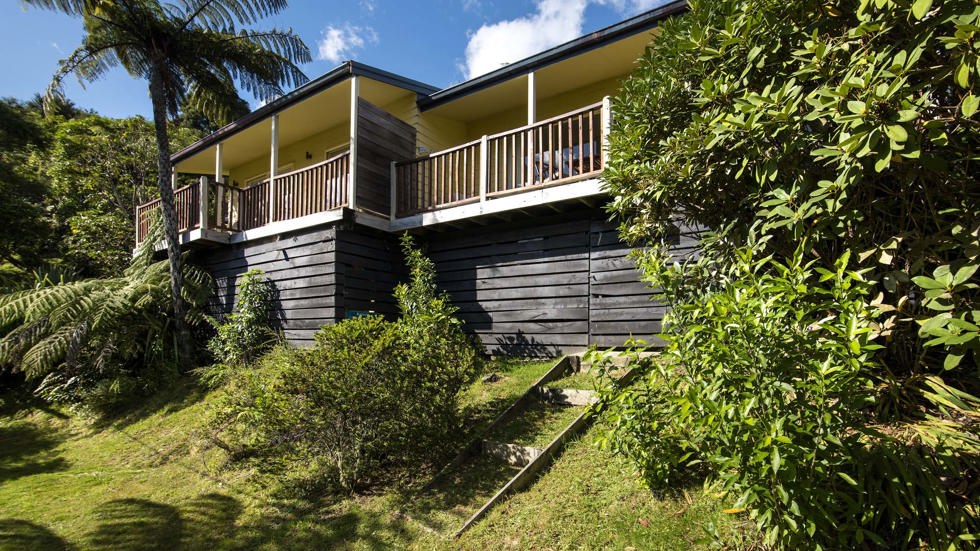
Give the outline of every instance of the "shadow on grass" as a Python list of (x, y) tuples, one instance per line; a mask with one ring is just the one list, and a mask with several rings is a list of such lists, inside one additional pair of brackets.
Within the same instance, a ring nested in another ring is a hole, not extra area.
[(24, 422), (15, 422), (9, 425), (0, 427), (0, 484), (25, 476), (54, 472), (66, 469), (70, 464), (54, 449), (66, 439), (55, 429)]
[(169, 386), (149, 396), (137, 397), (131, 402), (121, 404), (111, 410), (97, 412), (100, 416), (93, 425), (94, 429), (115, 428), (123, 428), (158, 413), (171, 414), (194, 405), (203, 400), (208, 391), (200, 385), (196, 379), (189, 375), (182, 375)]
[(70, 550), (75, 548), (57, 535), (46, 528), (28, 521), (16, 519), (0, 519), (0, 551), (64, 550)]
[(516, 474), (519, 470), (491, 457), (480, 455), (468, 460), (455, 469), (442, 474), (429, 490), (410, 498), (406, 497), (402, 505), (411, 517), (435, 531), (447, 534), (455, 531), (508, 481)]

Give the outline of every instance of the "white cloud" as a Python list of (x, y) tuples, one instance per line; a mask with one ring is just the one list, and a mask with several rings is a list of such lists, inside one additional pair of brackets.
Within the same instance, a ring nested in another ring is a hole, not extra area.
[(467, 78), (473, 78), (491, 71), (577, 37), (582, 33), (585, 8), (590, 0), (539, 0), (536, 13), (523, 17), (482, 26), (470, 36), (466, 49), (466, 67)]
[(361, 0), (360, 4), (363, 10), (364, 10), (370, 14), (374, 13), (376, 6), (374, 0)]
[(635, 15), (639, 13), (647, 11), (664, 4), (670, 0), (594, 0), (594, 3), (611, 7), (621, 14), (630, 15)]
[(318, 43), (318, 59), (328, 61), (335, 64), (352, 58), (354, 51), (363, 48), (366, 44), (378, 42), (377, 34), (371, 27), (365, 27), (353, 26), (348, 23), (338, 27), (329, 24), (322, 32), (322, 36)]
[[(524, 17), (484, 25), (471, 34), (466, 49), (466, 58), (462, 70), (468, 78), (473, 78), (581, 36), (583, 28), (585, 10), (589, 4), (607, 6), (624, 15), (634, 15), (664, 4), (669, 0), (537, 0), (537, 12)], [(464, 8), (479, 4), (479, 0), (464, 0)]]
[(462, 6), (463, 10), (467, 12), (471, 12), (475, 13), (480, 11), (482, 7), (481, 0), (462, 0)]

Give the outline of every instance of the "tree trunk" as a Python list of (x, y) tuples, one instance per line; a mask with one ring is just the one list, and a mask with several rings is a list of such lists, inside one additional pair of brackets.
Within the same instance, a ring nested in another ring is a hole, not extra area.
[(165, 240), (170, 269), (170, 283), (177, 341), (178, 365), (183, 369), (190, 368), (193, 354), (190, 333), (186, 322), (187, 306), (182, 296), (183, 280), (178, 235), (174, 192), (171, 179), (172, 167), (170, 156), (169, 138), (167, 132), (167, 97), (159, 69), (152, 69), (149, 81), (149, 90), (152, 104), (155, 133), (158, 151), (157, 162), (157, 182), (161, 200), (161, 215), (165, 236)]

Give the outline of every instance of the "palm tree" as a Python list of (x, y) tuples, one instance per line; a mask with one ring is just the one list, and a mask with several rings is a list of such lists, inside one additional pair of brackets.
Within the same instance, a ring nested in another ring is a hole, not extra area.
[(170, 148), (167, 131), (168, 115), (176, 115), (181, 105), (199, 110), (216, 121), (226, 122), (231, 108), (240, 100), (236, 84), (259, 99), (267, 100), (282, 94), (282, 85), (296, 86), (307, 79), (297, 65), (311, 61), (309, 49), (291, 30), (252, 31), (244, 28), (285, 8), (286, 0), (180, 0), (170, 3), (148, 0), (23, 0), (26, 4), (82, 17), (86, 32), (79, 47), (60, 63), (49, 88), (48, 97), (60, 97), (62, 79), (73, 73), (84, 84), (98, 79), (114, 66), (121, 66), (132, 75), (148, 81), (158, 152), (157, 165), (162, 217), (170, 269), (170, 288), (182, 363), (189, 361), (191, 352), (186, 317), (187, 308), (181, 294), (183, 285), (171, 173)]

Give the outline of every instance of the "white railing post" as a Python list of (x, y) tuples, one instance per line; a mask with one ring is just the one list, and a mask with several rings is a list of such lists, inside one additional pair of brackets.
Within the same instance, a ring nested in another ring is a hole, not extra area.
[(480, 166), (479, 183), (479, 190), (480, 202), (485, 202), (487, 197), (489, 165), (488, 150), (488, 136), (484, 134), (481, 138), (479, 153), (481, 162)]
[(390, 220), (394, 221), (396, 217), (397, 193), (397, 175), (396, 162), (391, 160), (390, 167)]
[(602, 100), (601, 113), (601, 146), (602, 150), (600, 160), (601, 158), (601, 166), (604, 167), (608, 152), (609, 136), (611, 125), (611, 105), (609, 96), (604, 96)]
[(350, 139), (349, 152), (350, 156), (349, 167), (348, 196), (348, 207), (352, 210), (356, 210), (357, 204), (356, 198), (358, 170), (357, 172), (358, 152), (358, 103), (360, 83), (359, 77), (355, 75), (351, 77), (350, 100)]
[(208, 217), (208, 204), (209, 200), (208, 185), (208, 180), (206, 176), (201, 176), (199, 182), (199, 227), (202, 231), (207, 229)]
[(269, 213), (268, 222), (271, 223), (275, 221), (276, 195), (277, 189), (276, 180), (278, 165), (278, 139), (279, 135), (278, 122), (278, 114), (271, 116), (271, 136), (270, 159), (269, 182)]

